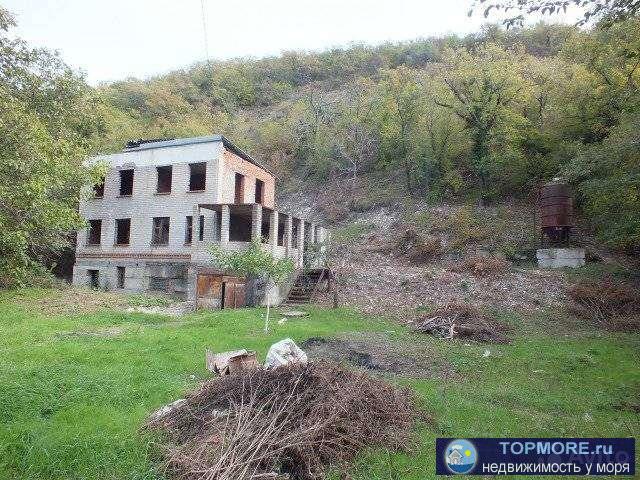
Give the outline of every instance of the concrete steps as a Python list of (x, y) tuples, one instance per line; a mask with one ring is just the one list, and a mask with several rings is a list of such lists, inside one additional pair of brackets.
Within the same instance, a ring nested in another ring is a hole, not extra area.
[(311, 298), (319, 282), (323, 279), (325, 279), (328, 272), (326, 269), (319, 269), (306, 272), (298, 276), (285, 301), (282, 305), (285, 306), (299, 306), (307, 304), (311, 301)]

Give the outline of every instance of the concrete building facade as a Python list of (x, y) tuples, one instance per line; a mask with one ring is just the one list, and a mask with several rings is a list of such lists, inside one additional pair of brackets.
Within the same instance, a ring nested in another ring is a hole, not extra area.
[(196, 279), (199, 269), (216, 269), (208, 250), (213, 243), (231, 251), (246, 248), (254, 240), (278, 258), (290, 257), (299, 269), (304, 265), (304, 251), (311, 244), (324, 242), (327, 238), (326, 230), (305, 219), (275, 209), (275, 178), (271, 171), (220, 135), (184, 139), (130, 142), (121, 153), (94, 157), (91, 162), (104, 162), (108, 169), (103, 184), (87, 191), (80, 204), (80, 213), (88, 221), (88, 228), (78, 232), (73, 277), (73, 284), (131, 292), (160, 291), (195, 299)]

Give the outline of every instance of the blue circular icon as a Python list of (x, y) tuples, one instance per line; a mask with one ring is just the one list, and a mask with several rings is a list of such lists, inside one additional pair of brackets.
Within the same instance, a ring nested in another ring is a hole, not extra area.
[(449, 443), (446, 448), (444, 454), (444, 460), (449, 471), (455, 474), (467, 474), (473, 469), (477, 462), (478, 458), (477, 451), (474, 445), (470, 441), (463, 439), (456, 439)]

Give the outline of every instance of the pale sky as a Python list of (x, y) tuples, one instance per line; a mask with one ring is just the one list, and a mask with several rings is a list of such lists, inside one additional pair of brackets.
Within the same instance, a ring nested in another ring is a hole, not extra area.
[[(0, 4), (17, 16), (18, 28), (13, 31), (32, 45), (58, 50), (68, 64), (85, 72), (90, 83), (122, 79), (131, 76), (142, 78), (188, 66), (205, 58), (201, 0), (0, 0)], [(204, 0), (207, 26), (209, 55), (213, 59), (225, 59), (242, 56), (260, 57), (277, 54), (287, 50), (317, 50), (354, 43), (377, 44), (388, 40), (397, 41), (450, 33), (464, 34), (478, 30), (485, 19), (478, 15), (471, 18), (466, 16), (471, 0)]]

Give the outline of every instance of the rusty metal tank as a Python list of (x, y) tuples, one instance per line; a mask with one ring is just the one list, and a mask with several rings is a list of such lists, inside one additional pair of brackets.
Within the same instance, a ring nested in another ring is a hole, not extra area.
[(553, 181), (543, 185), (540, 189), (538, 204), (541, 227), (571, 227), (574, 225), (573, 212), (573, 198), (569, 186), (565, 183)]
[(574, 225), (573, 206), (573, 199), (570, 188), (567, 184), (561, 181), (555, 180), (545, 184), (540, 188), (538, 196), (538, 213), (542, 235), (552, 241), (568, 241), (571, 230)]

